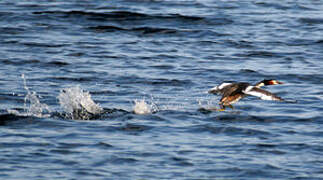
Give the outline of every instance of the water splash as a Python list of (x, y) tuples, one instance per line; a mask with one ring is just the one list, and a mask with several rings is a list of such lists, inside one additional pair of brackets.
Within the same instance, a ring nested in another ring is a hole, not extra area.
[(51, 112), (48, 105), (44, 103), (40, 103), (39, 97), (40, 98), (41, 98), (35, 91), (31, 92), (28, 87), (26, 82), (26, 78), (24, 74), (22, 74), (21, 76), (22, 80), (23, 78), (24, 88), (27, 92), (27, 93), (24, 99), (24, 113), (22, 113), (16, 110), (8, 110), (8, 113), (17, 115), (26, 116), (45, 117), (49, 117)]
[(103, 109), (99, 106), (101, 105), (97, 104), (93, 101), (89, 92), (85, 91), (78, 86), (67, 88), (66, 88), (62, 90), (57, 98), (58, 98), (61, 108), (66, 112), (67, 118), (75, 119), (79, 119), (86, 120), (93, 119), (93, 117), (97, 116), (103, 112)]
[(146, 102), (145, 99), (137, 100), (137, 99), (133, 102), (135, 103), (133, 109), (134, 113), (137, 114), (150, 114), (158, 111), (158, 107), (157, 106), (153, 101), (149, 102)]

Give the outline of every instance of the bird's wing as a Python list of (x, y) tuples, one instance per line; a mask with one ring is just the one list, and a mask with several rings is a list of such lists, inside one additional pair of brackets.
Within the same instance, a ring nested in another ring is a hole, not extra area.
[(221, 84), (212, 88), (208, 91), (208, 93), (217, 94), (223, 94), (225, 92), (224, 89), (232, 86), (234, 83), (221, 83)]
[(240, 83), (236, 83), (234, 84), (233, 84), (224, 88), (223, 90), (222, 97), (220, 100), (220, 102), (230, 101), (234, 101), (235, 99), (239, 100), (241, 97), (239, 99), (239, 95), (240, 97), (242, 93), (241, 91), (241, 87)]
[(280, 97), (279, 97), (272, 93), (268, 91), (252, 86), (249, 86), (244, 90), (242, 92), (248, 95), (250, 95), (258, 97), (263, 100), (270, 100), (281, 101), (285, 101)]
[(231, 86), (227, 86), (223, 88), (223, 97), (237, 94), (237, 93), (241, 92), (239, 85), (239, 84), (236, 83), (234, 84), (229, 85)]

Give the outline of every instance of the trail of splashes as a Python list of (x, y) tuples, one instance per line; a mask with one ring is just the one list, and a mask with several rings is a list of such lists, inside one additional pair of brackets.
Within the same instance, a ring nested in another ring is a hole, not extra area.
[(203, 109), (212, 110), (217, 109), (218, 103), (218, 99), (214, 99), (214, 96), (209, 94), (208, 95), (197, 99), (197, 101), (199, 109)]
[[(189, 111), (194, 110), (197, 108), (202, 108), (209, 109), (207, 108), (213, 109), (216, 105), (212, 99), (203, 96), (203, 97), (195, 99), (194, 97), (192, 98), (188, 98), (180, 96), (175, 98), (180, 98), (182, 101), (174, 103), (172, 98), (162, 97), (158, 98), (154, 97), (151, 94), (150, 99), (147, 100), (146, 98), (139, 100), (134, 100), (133, 112), (136, 114), (149, 114), (154, 113), (160, 111)], [(193, 101), (196, 100), (197, 102), (198, 107), (196, 107), (192, 101)]]
[(206, 99), (207, 100), (203, 99), (197, 99), (198, 104), (199, 108), (209, 109), (214, 108), (218, 105), (213, 103), (215, 102), (214, 101)]
[(13, 110), (8, 110), (8, 113), (25, 116), (45, 117), (49, 117), (51, 112), (48, 105), (44, 103), (40, 103), (40, 99), (39, 101), (40, 96), (38, 96), (36, 92), (32, 92), (30, 91), (28, 85), (27, 87), (26, 79), (24, 74), (22, 74), (21, 76), (22, 80), (23, 78), (24, 88), (27, 92), (27, 93), (24, 99), (24, 113), (21, 113), (17, 111)]
[(86, 120), (90, 119), (96, 115), (98, 115), (103, 112), (103, 110), (100, 106), (100, 105), (95, 103), (92, 99), (90, 93), (85, 91), (78, 86), (67, 88), (66, 88), (62, 90), (57, 98), (58, 98), (61, 108), (66, 112), (68, 116), (67, 118), (75, 119), (79, 119)]

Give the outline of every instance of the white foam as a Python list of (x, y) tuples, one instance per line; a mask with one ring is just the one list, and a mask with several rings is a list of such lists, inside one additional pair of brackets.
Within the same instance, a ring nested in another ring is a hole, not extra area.
[(133, 110), (135, 114), (150, 114), (154, 112), (158, 111), (157, 105), (156, 104), (152, 102), (148, 103), (143, 99), (139, 100), (135, 99), (137, 100), (134, 100), (134, 105)]
[(61, 91), (58, 97), (59, 103), (61, 107), (66, 113), (70, 114), (73, 119), (73, 113), (81, 110), (82, 112), (83, 108), (88, 112), (94, 114), (99, 114), (103, 112), (103, 109), (99, 106), (101, 105), (97, 104), (93, 101), (89, 92), (85, 91), (78, 86), (67, 88), (66, 88)]

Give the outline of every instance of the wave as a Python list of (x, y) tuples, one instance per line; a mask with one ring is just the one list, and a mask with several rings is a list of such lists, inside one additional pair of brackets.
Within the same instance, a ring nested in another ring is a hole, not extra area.
[(8, 125), (8, 124), (18, 120), (29, 118), (28, 116), (19, 115), (17, 114), (7, 113), (5, 114), (0, 114), (0, 126), (4, 126)]
[(156, 14), (148, 14), (135, 12), (125, 11), (117, 11), (107, 12), (101, 13), (103, 12), (99, 12), (81, 11), (74, 10), (70, 11), (37, 11), (33, 12), (33, 14), (38, 15), (51, 14), (64, 15), (64, 17), (74, 16), (78, 16), (78, 17), (82, 16), (98, 20), (116, 19), (121, 20), (119, 19), (133, 20), (154, 19), (152, 18), (157, 19), (155, 18), (162, 19), (179, 19), (184, 20), (197, 21), (205, 19), (204, 17), (194, 16), (189, 16), (178, 14), (168, 14), (164, 15)]
[(65, 15), (65, 17), (72, 16), (83, 16), (95, 18), (100, 19), (98, 18), (109, 19), (121, 19), (125, 18), (134, 19), (142, 18), (150, 16), (142, 13), (141, 13), (125, 11), (116, 11), (104, 13), (99, 12), (81, 11), (76, 10), (73, 10), (69, 11), (36, 11), (32, 13), (38, 15), (50, 14)]
[(128, 28), (124, 28), (116, 26), (108, 25), (98, 25), (100, 26), (89, 27), (88, 29), (97, 31), (98, 32), (106, 32), (123, 31), (127, 31), (132, 32), (130, 31), (136, 32), (140, 32), (144, 34), (151, 34), (156, 33), (165, 34), (169, 34), (179, 32), (178, 30), (174, 29), (167, 28), (149, 27), (142, 27)]
[(323, 24), (323, 18), (309, 18), (305, 17), (307, 18), (301, 17), (303, 18), (299, 18), (299, 22), (303, 24), (309, 25), (316, 24)]
[[(168, 25), (179, 23), (183, 23), (189, 25), (203, 24), (210, 25), (222, 25), (231, 24), (234, 22), (232, 18), (219, 15), (215, 16), (208, 16), (204, 17), (198, 16), (185, 15), (177, 13), (169, 14), (150, 14), (128, 11), (114, 11), (106, 12), (88, 11), (84, 11), (72, 10), (70, 11), (34, 11), (33, 14), (36, 15), (49, 16), (53, 18), (58, 18), (74, 20), (76, 18), (78, 19), (78, 23), (80, 18), (84, 18), (86, 20), (104, 22), (120, 24), (120, 20), (124, 22), (121, 24), (126, 24), (133, 25), (133, 21), (139, 21), (144, 22), (144, 24), (156, 23), (161, 24)], [(114, 27), (110, 25), (102, 25), (101, 29), (102, 28), (113, 29), (117, 29), (122, 30), (123, 28), (119, 29)]]

